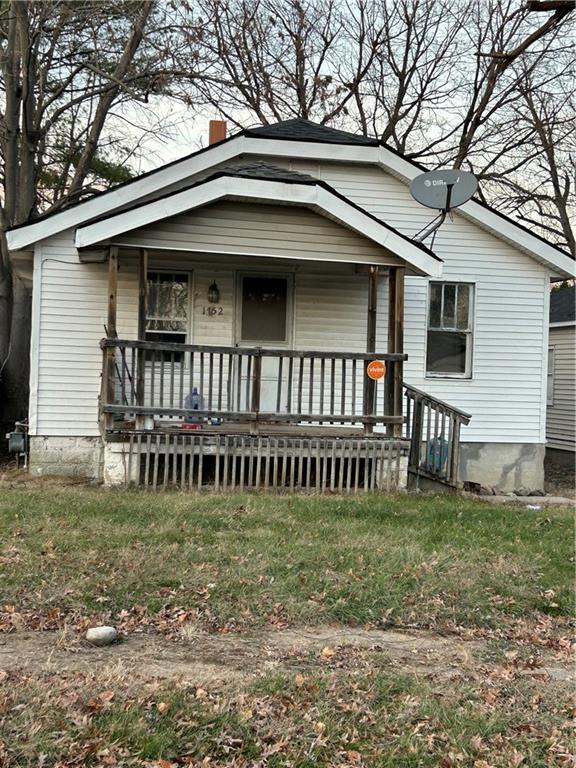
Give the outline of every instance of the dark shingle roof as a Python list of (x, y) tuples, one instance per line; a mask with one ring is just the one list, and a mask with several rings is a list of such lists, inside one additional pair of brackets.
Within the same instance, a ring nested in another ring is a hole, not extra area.
[(557, 289), (552, 289), (550, 303), (550, 323), (569, 322), (574, 322), (576, 319), (576, 285), (567, 285)]
[(379, 146), (379, 141), (375, 138), (367, 137), (357, 134), (321, 125), (302, 118), (296, 118), (269, 125), (244, 130), (244, 134), (251, 137), (288, 140), (309, 141), (313, 142), (371, 146)]
[(289, 182), (311, 182), (316, 183), (317, 179), (307, 174), (288, 170), (265, 162), (253, 162), (236, 165), (231, 165), (218, 168), (214, 175), (223, 175), (246, 178), (251, 178)]

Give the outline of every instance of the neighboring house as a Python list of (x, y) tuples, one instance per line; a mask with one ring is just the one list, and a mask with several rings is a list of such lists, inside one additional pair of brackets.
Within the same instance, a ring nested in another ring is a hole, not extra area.
[(568, 460), (573, 462), (576, 449), (576, 286), (568, 285), (552, 290), (550, 304), (550, 322), (548, 360), (547, 413), (547, 424), (546, 431), (548, 452), (557, 458), (563, 458), (558, 452), (563, 452)]
[(245, 131), (58, 213), (38, 219), (8, 232), (9, 247), (21, 263), (33, 259), (33, 301), (30, 397), (30, 466), (34, 473), (63, 472), (153, 484), (281, 486), (339, 490), (403, 486), (408, 461), (411, 477), (435, 477), (453, 485), (457, 478), (505, 488), (542, 487), (546, 432), (546, 404), (550, 281), (575, 275), (571, 256), (475, 199), (455, 211), (437, 233), (433, 250), (412, 239), (435, 215), (412, 200), (407, 184), (424, 169), (376, 140), (296, 119)]

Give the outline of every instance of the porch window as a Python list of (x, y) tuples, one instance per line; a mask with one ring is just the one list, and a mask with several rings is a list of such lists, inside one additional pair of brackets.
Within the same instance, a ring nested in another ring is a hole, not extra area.
[(185, 273), (159, 272), (148, 272), (147, 291), (146, 340), (150, 341), (172, 343), (185, 343), (187, 338), (189, 313), (189, 276)]
[[(147, 299), (146, 330), (145, 337), (147, 341), (170, 343), (186, 343), (188, 331), (189, 317), (189, 275), (185, 273), (180, 273), (157, 271), (149, 271), (147, 278)], [(162, 352), (153, 354), (155, 360), (179, 363), (182, 359), (182, 352)], [(146, 352), (147, 359), (152, 359), (153, 353)]]
[(472, 324), (473, 286), (465, 283), (431, 282), (429, 296), (426, 372), (428, 376), (436, 376), (466, 378), (471, 378), (473, 333)]

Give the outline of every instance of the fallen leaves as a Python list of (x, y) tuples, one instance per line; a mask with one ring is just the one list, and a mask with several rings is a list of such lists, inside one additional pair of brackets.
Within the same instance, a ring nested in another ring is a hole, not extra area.
[[(407, 679), (393, 670), (383, 673), (376, 661), (361, 673), (323, 665), (321, 652), (308, 660), (310, 669), (287, 676), (283, 685), (235, 690), (139, 681), (129, 675), (115, 678), (108, 672), (105, 685), (92, 675), (58, 675), (40, 682), (13, 672), (5, 681), (4, 694), (0, 694), (0, 722), (16, 734), (20, 723), (30, 733), (30, 715), (46, 743), (59, 750), (59, 768), (74, 768), (88, 764), (142, 768), (178, 768), (189, 765), (217, 768), (265, 768), (268, 759), (280, 755), (279, 765), (293, 765), (304, 752), (312, 764), (345, 768), (368, 768), (392, 758), (399, 748), (417, 764), (433, 764), (446, 768), (529, 768), (545, 741), (552, 766), (571, 767), (565, 741), (569, 726), (546, 732), (545, 724), (552, 713), (553, 700), (548, 696), (545, 707), (532, 708), (532, 702), (541, 695), (535, 680), (503, 681), (503, 688), (479, 688), (476, 694), (498, 712), (487, 714), (487, 723), (521, 709), (523, 724), (495, 733), (493, 726), (463, 739), (470, 722), (478, 723), (479, 714), (473, 691), (465, 682), (462, 692), (422, 678)], [(155, 759), (143, 760), (135, 758), (142, 737), (164, 746)], [(10, 746), (2, 745), (3, 766), (11, 767)], [(443, 715), (437, 718), (432, 705), (441, 697)], [(346, 648), (323, 646), (341, 657)]]
[(498, 690), (494, 688), (489, 688), (481, 691), (480, 694), (481, 697), (488, 706), (494, 706), (497, 700), (498, 696)]

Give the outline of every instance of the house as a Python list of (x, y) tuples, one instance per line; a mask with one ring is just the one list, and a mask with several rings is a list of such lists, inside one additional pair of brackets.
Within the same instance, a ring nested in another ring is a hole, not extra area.
[(436, 235), (433, 249), (414, 238), (434, 216), (410, 197), (408, 184), (424, 168), (373, 139), (297, 119), (243, 131), (53, 215), (41, 217), (8, 233), (9, 247), (20, 263), (34, 262), (30, 397), (30, 465), (33, 473), (57, 472), (104, 478), (107, 483), (138, 482), (154, 486), (281, 487), (341, 490), (396, 488), (410, 480), (437, 479), (451, 486), (464, 479), (504, 489), (542, 487), (545, 444), (550, 280), (574, 276), (574, 261), (568, 254), (476, 199), (455, 210)]
[(574, 465), (576, 446), (576, 286), (568, 284), (552, 290), (550, 304), (550, 322), (548, 356), (547, 413), (547, 455), (557, 460), (565, 460)]

